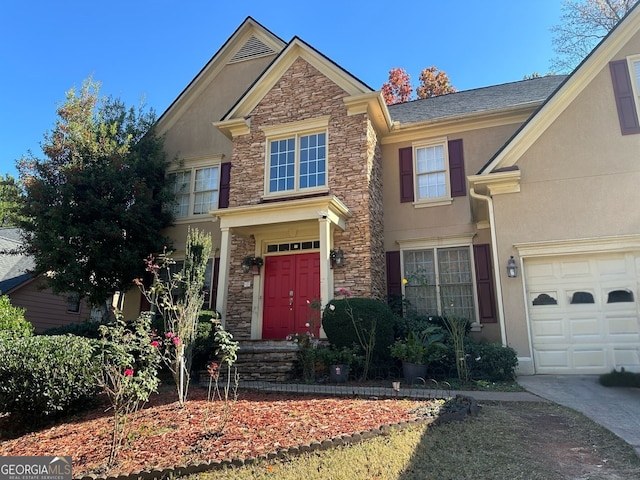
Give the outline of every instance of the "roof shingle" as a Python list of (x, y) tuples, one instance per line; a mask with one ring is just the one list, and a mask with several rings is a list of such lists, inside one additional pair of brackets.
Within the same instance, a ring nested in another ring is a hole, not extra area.
[(433, 120), (485, 112), (534, 103), (540, 103), (546, 100), (558, 87), (565, 79), (566, 75), (551, 75), (531, 79), (463, 91), (389, 106), (389, 111), (393, 121), (398, 121), (402, 124)]

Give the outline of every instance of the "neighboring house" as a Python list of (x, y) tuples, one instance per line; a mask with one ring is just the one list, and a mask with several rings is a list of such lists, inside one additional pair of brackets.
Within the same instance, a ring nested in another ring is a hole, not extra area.
[[(640, 128), (638, 120), (640, 84), (640, 8), (636, 7), (570, 76), (550, 76), (476, 89), (387, 107), (380, 94), (297, 37), (287, 43), (248, 17), (160, 118), (157, 131), (165, 136), (167, 153), (182, 160), (168, 172), (176, 179), (177, 223), (168, 233), (175, 240), (178, 260), (183, 255), (188, 225), (212, 232), (215, 252), (210, 264), (211, 306), (220, 311), (227, 328), (239, 339), (282, 339), (289, 333), (306, 331), (310, 300), (319, 299), (324, 304), (344, 288), (354, 295), (379, 298), (403, 294), (421, 314), (459, 314), (473, 320), (473, 336), (511, 346), (518, 352), (520, 373), (602, 373), (618, 367), (640, 370), (638, 283), (640, 268), (640, 216), (637, 205), (640, 176)], [(259, 276), (243, 270), (241, 264), (247, 254), (265, 258)], [(126, 313), (136, 314), (140, 304), (139, 292), (131, 291), (125, 303)], [(344, 266), (332, 265), (332, 253), (344, 253)], [(517, 273), (514, 279), (506, 273), (512, 256)]]
[(81, 323), (90, 317), (91, 311), (84, 301), (80, 301), (72, 295), (67, 297), (55, 295), (45, 286), (42, 278), (33, 276), (30, 272), (35, 266), (33, 259), (25, 255), (17, 253), (9, 253), (17, 250), (22, 244), (20, 230), (16, 228), (5, 227), (0, 229), (0, 284), (0, 294), (9, 296), (12, 306), (24, 308), (26, 320), (33, 324), (35, 331), (39, 333), (47, 329), (75, 323)]

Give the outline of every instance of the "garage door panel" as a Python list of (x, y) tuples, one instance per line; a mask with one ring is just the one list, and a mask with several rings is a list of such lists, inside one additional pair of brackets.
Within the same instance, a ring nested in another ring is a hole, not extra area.
[(527, 268), (527, 274), (529, 278), (533, 280), (537, 279), (542, 280), (547, 280), (552, 279), (557, 277), (554, 272), (554, 266), (553, 262), (538, 262)]
[(551, 369), (555, 370), (561, 368), (565, 368), (569, 362), (569, 352), (564, 349), (537, 349), (535, 355), (536, 365), (542, 369)]
[(622, 277), (628, 277), (633, 271), (633, 263), (629, 264), (626, 258), (622, 257), (618, 258), (610, 258), (596, 261), (599, 273), (602, 280), (605, 281), (612, 277), (617, 281)]
[(594, 337), (599, 338), (602, 336), (602, 324), (599, 318), (589, 317), (583, 318), (573, 318), (569, 319), (570, 325), (570, 335), (577, 341), (593, 341)]
[(591, 368), (602, 369), (606, 368), (606, 351), (600, 346), (591, 346), (593, 347), (578, 348), (574, 349), (572, 355), (574, 368), (583, 370), (586, 368)]
[(616, 317), (612, 318), (608, 316), (607, 319), (607, 332), (609, 335), (624, 336), (630, 336), (637, 340), (639, 334), (638, 327), (638, 320), (634, 317)]
[(534, 337), (539, 340), (545, 339), (548, 341), (552, 341), (553, 339), (566, 341), (567, 337), (567, 333), (565, 331), (565, 324), (562, 318), (556, 319), (549, 319), (538, 321), (534, 326)]
[(591, 262), (587, 260), (577, 261), (579, 260), (573, 260), (569, 261), (563, 261), (559, 263), (560, 267), (560, 278), (567, 280), (574, 280), (580, 278), (591, 278), (593, 275)]
[(635, 372), (640, 372), (640, 353), (638, 348), (630, 348), (626, 349), (622, 348), (617, 348), (613, 350), (613, 358), (615, 365), (619, 367), (623, 367), (627, 370)]
[(631, 370), (640, 370), (640, 334), (637, 295), (640, 270), (640, 252), (628, 253), (573, 255), (528, 259), (524, 260), (524, 273), (527, 290), (528, 308), (535, 367), (536, 373), (604, 373), (621, 366)]

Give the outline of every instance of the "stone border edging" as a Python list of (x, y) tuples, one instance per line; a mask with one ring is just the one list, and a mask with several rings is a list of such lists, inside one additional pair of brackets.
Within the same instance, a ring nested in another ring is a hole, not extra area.
[(339, 446), (356, 444), (383, 435), (388, 435), (394, 429), (401, 431), (419, 425), (440, 425), (456, 421), (462, 421), (468, 416), (475, 416), (479, 414), (480, 408), (475, 398), (463, 395), (455, 395), (456, 403), (468, 403), (467, 407), (435, 417), (422, 417), (391, 424), (385, 424), (379, 427), (350, 434), (341, 435), (330, 439), (326, 439), (272, 451), (255, 457), (237, 458), (209, 461), (184, 466), (170, 467), (160, 470), (142, 470), (120, 475), (103, 477), (92, 475), (88, 475), (81, 477), (74, 477), (74, 480), (161, 480), (228, 468), (246, 466), (269, 460), (298, 456), (305, 453), (316, 451), (325, 451)]

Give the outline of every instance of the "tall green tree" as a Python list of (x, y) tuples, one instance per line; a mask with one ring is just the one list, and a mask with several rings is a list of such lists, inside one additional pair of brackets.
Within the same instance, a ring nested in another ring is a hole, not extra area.
[(0, 227), (10, 227), (17, 226), (23, 218), (20, 214), (20, 211), (22, 199), (20, 187), (15, 178), (8, 173), (4, 178), (0, 173)]
[(154, 133), (155, 113), (143, 106), (128, 108), (118, 99), (99, 96), (100, 84), (89, 77), (78, 92), (74, 87), (66, 93), (66, 100), (57, 110), (58, 119), (53, 130), (46, 133), (42, 148), (46, 158), (25, 157), (18, 162), (20, 178), (25, 190), (25, 199), (21, 212), (27, 218), (23, 223), (25, 251), (35, 259), (35, 273), (46, 273), (49, 284), (55, 293), (76, 293), (94, 306), (103, 307), (106, 315), (106, 302), (116, 291), (126, 291), (144, 271), (144, 258), (151, 252), (159, 252), (166, 243), (159, 232), (172, 223), (170, 210), (162, 207), (172, 200), (171, 190), (165, 181), (166, 155), (163, 150), (163, 140)]
[(554, 50), (558, 56), (551, 61), (551, 70), (560, 73), (567, 73), (573, 70), (624, 16), (639, 0), (564, 0), (561, 9), (560, 23), (551, 28)]

